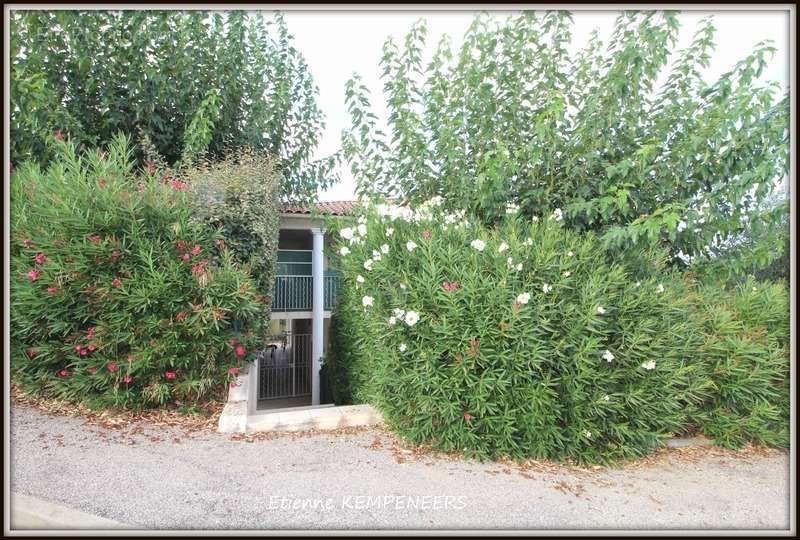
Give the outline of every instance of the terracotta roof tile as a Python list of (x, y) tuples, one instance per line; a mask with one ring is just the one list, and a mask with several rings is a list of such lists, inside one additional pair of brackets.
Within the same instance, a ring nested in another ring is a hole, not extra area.
[[(317, 211), (324, 215), (342, 216), (351, 214), (358, 201), (350, 200), (348, 201), (330, 201), (318, 202), (316, 205)], [(286, 214), (311, 214), (313, 209), (309, 206), (289, 203), (285, 203), (282, 207), (282, 212)]]

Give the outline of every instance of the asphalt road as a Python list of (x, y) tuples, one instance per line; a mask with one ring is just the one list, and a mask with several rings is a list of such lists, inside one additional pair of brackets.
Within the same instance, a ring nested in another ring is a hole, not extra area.
[(116, 521), (135, 529), (713, 529), (789, 529), (789, 461), (787, 453), (736, 454), (712, 448), (674, 449), (641, 463), (615, 469), (580, 470), (545, 463), (524, 467), (511, 464), (473, 462), (416, 452), (379, 429), (249, 440), (216, 433), (187, 434), (176, 428), (136, 425), (112, 430), (87, 424), (81, 418), (53, 416), (25, 406), (12, 408), (11, 490)]

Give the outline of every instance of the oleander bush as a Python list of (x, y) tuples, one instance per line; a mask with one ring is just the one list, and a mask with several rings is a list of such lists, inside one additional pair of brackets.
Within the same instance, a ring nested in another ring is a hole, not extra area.
[[(739, 399), (751, 389), (730, 384), (744, 382), (747, 376), (729, 360), (735, 337), (782, 315), (765, 297), (766, 311), (719, 290), (713, 296), (682, 275), (665, 268), (666, 254), (630, 264), (603, 250), (595, 234), (578, 234), (562, 226), (560, 210), (524, 221), (512, 203), (505, 219), (489, 229), (463, 213), (446, 213), (438, 197), (415, 209), (374, 204), (350, 226), (340, 226), (336, 250), (345, 282), (337, 306), (330, 353), (337, 402), (367, 402), (379, 407), (389, 425), (408, 440), (480, 458), (503, 457), (608, 462), (644, 455), (671, 436), (699, 430), (728, 441), (736, 439), (725, 423), (746, 416), (760, 427), (741, 431), (739, 440), (773, 441), (751, 436), (768, 428), (761, 421), (775, 422), (776, 404), (769, 414), (759, 412), (760, 398), (777, 399), (786, 376), (777, 366), (788, 367), (787, 353), (769, 340), (750, 340), (756, 351), (750, 365), (767, 361), (757, 399)], [(716, 326), (718, 295), (731, 302), (730, 310), (753, 309), (753, 313), (722, 335)]]
[(705, 338), (696, 355), (697, 361), (707, 364), (714, 390), (713, 399), (706, 403), (694, 421), (706, 435), (722, 446), (737, 447), (749, 442), (782, 447), (788, 446), (790, 401), (789, 344), (790, 328), (788, 288), (784, 282), (760, 282), (752, 279), (731, 290), (709, 285), (703, 286), (699, 298), (697, 314)]
[(218, 231), (193, 220), (186, 182), (154, 170), (137, 171), (127, 139), (120, 136), (104, 151), (89, 151), (78, 156), (73, 145), (65, 141), (53, 141), (56, 158), (45, 171), (29, 162), (16, 169), (12, 174), (11, 297), (12, 374), (15, 380), (27, 390), (47, 396), (83, 401), (91, 406), (136, 408), (188, 404), (218, 395), (250, 356), (255, 328), (264, 311), (249, 273), (235, 264)]

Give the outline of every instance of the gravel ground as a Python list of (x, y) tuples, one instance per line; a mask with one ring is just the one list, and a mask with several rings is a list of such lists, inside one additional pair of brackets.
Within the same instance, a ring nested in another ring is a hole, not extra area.
[(81, 418), (48, 415), (25, 405), (11, 408), (12, 491), (45, 499), (128, 524), (134, 529), (493, 529), (789, 529), (789, 458), (780, 452), (737, 454), (711, 448), (670, 450), (644, 462), (617, 469), (580, 470), (541, 463), (523, 467), (512, 464), (471, 462), (409, 450), (390, 435), (378, 429), (347, 431), (331, 434), (273, 436), (254, 440), (208, 432), (188, 433), (177, 428), (137, 425), (108, 429), (85, 423)]

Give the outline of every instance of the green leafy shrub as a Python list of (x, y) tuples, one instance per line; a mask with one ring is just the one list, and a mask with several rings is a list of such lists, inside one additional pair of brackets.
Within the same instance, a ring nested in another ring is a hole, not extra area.
[[(149, 407), (169, 404), (186, 405), (208, 398), (222, 390), (250, 354), (253, 342), (252, 329), (264, 312), (256, 298), (256, 289), (248, 274), (237, 267), (215, 230), (193, 223), (184, 181), (155, 172), (136, 173), (127, 139), (120, 137), (105, 152), (91, 151), (78, 157), (72, 144), (56, 141), (54, 161), (45, 172), (30, 162), (18, 168), (12, 176), (11, 316), (13, 377), (27, 389), (45, 395), (86, 402), (91, 406)], [(230, 321), (239, 320), (242, 327), (234, 332)]]
[[(216, 162), (202, 161), (184, 172), (193, 199), (195, 219), (209, 226), (219, 229), (228, 248), (237, 262), (247, 265), (262, 296), (270, 297), (273, 291), (277, 254), (280, 213), (280, 177), (275, 168), (274, 159), (266, 154), (244, 147), (229, 152), (226, 158)], [(265, 305), (265, 321), (269, 314), (269, 305)]]
[(705, 338), (696, 355), (699, 361), (706, 363), (714, 386), (713, 399), (707, 402), (694, 420), (702, 432), (724, 447), (737, 447), (751, 441), (766, 445), (787, 446), (789, 439), (789, 411), (790, 407), (789, 376), (789, 304), (788, 289), (784, 283), (772, 283), (750, 280), (731, 291), (713, 286), (704, 286), (699, 297), (698, 321), (703, 329)]
[(666, 437), (694, 430), (725, 397), (718, 389), (723, 380), (710, 377), (716, 361), (704, 359), (704, 350), (720, 338), (696, 308), (704, 293), (678, 274), (659, 269), (659, 261), (648, 270), (641, 260), (631, 269), (606, 253), (595, 235), (580, 235), (563, 227), (557, 211), (523, 223), (512, 204), (507, 218), (490, 230), (461, 214), (444, 212), (435, 198), (414, 211), (377, 205), (352, 226), (338, 230), (338, 265), (345, 279), (332, 329), (331, 356), (337, 401), (370, 402), (379, 408), (392, 428), (412, 441), (481, 458), (502, 456), (604, 462), (641, 456), (661, 444)]

